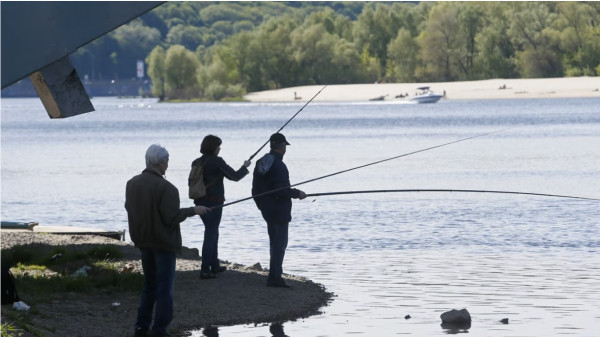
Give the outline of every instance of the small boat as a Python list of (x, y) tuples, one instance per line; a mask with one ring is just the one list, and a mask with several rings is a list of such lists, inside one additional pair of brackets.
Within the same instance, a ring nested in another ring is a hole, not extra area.
[(383, 95), (381, 96), (369, 99), (369, 101), (383, 101), (387, 95)]
[(443, 96), (444, 95), (434, 93), (434, 92), (429, 89), (429, 87), (419, 87), (416, 96), (410, 99), (410, 101), (418, 103), (435, 103), (440, 100)]
[(1, 230), (9, 232), (27, 232), (40, 233), (57, 234), (80, 235), (95, 235), (102, 236), (123, 241), (125, 240), (125, 230), (117, 231), (109, 231), (101, 229), (81, 227), (65, 226), (41, 226), (36, 222), (15, 222), (1, 221)]

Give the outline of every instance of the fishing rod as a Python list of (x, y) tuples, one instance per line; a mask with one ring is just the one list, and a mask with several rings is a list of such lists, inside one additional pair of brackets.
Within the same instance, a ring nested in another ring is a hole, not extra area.
[[(275, 132), (278, 133), (294, 119), (302, 110), (320, 94), (328, 85), (327, 83), (321, 90), (320, 90), (308, 101), (282, 126)], [(269, 142), (269, 140), (268, 140), (253, 154), (252, 154), (248, 160), (252, 160)]]
[(585, 200), (596, 201), (600, 201), (598, 198), (594, 198), (574, 196), (553, 194), (528, 192), (510, 191), (486, 190), (464, 189), (390, 189), (385, 189), (383, 190), (368, 190), (346, 191), (315, 193), (307, 194), (306, 197), (314, 197), (338, 195), (360, 194), (381, 193), (402, 193), (425, 192), (443, 192), (476, 193), (514, 194), (519, 195), (527, 195), (549, 197), (565, 198)]
[(508, 130), (513, 128), (508, 128), (506, 129), (498, 130), (461, 139), (414, 151), (389, 158), (373, 162), (348, 169), (336, 172), (319, 177), (307, 180), (302, 182), (287, 186), (282, 187), (245, 198), (235, 201), (221, 205), (212, 208), (224, 207), (248, 200), (266, 195), (280, 191), (285, 189), (304, 184), (326, 178), (362, 168), (374, 165), (388, 161), (430, 150), (476, 138)]

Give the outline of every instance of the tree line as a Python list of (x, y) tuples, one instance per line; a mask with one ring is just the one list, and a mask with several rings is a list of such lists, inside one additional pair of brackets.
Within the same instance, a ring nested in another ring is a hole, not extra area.
[[(239, 98), (247, 92), (301, 85), (388, 82), (427, 82), (473, 80), (496, 78), (533, 78), (575, 76), (597, 76), (600, 72), (600, 2), (422, 2), (418, 3), (392, 2), (238, 2), (216, 3), (194, 2), (168, 2), (141, 18), (118, 29), (108, 38), (95, 44), (116, 43), (124, 54), (128, 53), (146, 61), (148, 75), (153, 83), (153, 94), (160, 98), (218, 100)], [(124, 60), (112, 53), (108, 60), (114, 65)]]

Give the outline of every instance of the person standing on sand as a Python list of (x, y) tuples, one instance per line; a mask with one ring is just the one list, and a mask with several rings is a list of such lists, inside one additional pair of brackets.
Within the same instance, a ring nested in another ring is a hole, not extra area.
[(289, 173), (287, 167), (283, 162), (283, 157), (289, 144), (283, 134), (277, 133), (270, 136), (270, 152), (257, 161), (253, 174), (252, 195), (256, 196), (271, 191), (275, 192), (253, 198), (267, 224), (270, 246), (270, 268), (266, 286), (291, 288), (282, 278), (282, 265), (288, 241), (288, 227), (291, 220), (292, 198), (303, 199), (307, 196), (302, 190), (290, 188)]
[[(168, 167), (169, 155), (165, 148), (157, 144), (153, 144), (146, 151), (146, 169), (140, 174), (127, 181), (125, 206), (128, 216), (129, 230), (131, 238), (136, 247), (140, 249), (144, 279), (143, 287), (135, 327), (134, 337), (147, 336), (169, 336), (167, 329), (173, 318), (173, 290), (175, 274), (176, 253), (181, 253), (182, 243), (180, 224), (186, 219), (197, 214), (202, 215), (209, 212), (209, 208), (201, 206), (185, 208), (180, 208), (179, 190), (163, 177)], [(154, 310), (154, 324), (149, 335), (152, 320)]]
[[(249, 172), (247, 168), (252, 163), (248, 160), (236, 171), (227, 164), (222, 158), (218, 156), (221, 148), (222, 141), (219, 137), (212, 135), (207, 135), (202, 141), (200, 151), (203, 155), (192, 162), (192, 167), (199, 164), (204, 165), (203, 170), (204, 183), (206, 187), (206, 196), (194, 200), (195, 205), (199, 205), (211, 208), (222, 205), (225, 200), (223, 179), (226, 178), (233, 181), (238, 181), (245, 177)], [(214, 208), (210, 213), (200, 216), (205, 226), (204, 238), (202, 250), (202, 260), (200, 278), (205, 279), (215, 278), (217, 274), (226, 270), (226, 267), (220, 265), (218, 257), (218, 249), (219, 227), (222, 215), (222, 207)]]

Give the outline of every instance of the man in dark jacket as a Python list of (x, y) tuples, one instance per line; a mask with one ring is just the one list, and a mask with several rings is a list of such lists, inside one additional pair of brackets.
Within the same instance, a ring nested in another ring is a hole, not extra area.
[(168, 336), (167, 327), (172, 320), (173, 296), (173, 289), (175, 274), (176, 254), (181, 253), (182, 243), (180, 228), (180, 223), (191, 216), (204, 214), (210, 210), (202, 206), (180, 208), (180, 201), (178, 189), (163, 177), (168, 167), (169, 154), (166, 149), (156, 144), (149, 147), (146, 153), (146, 169), (140, 174), (127, 181), (125, 207), (128, 214), (129, 230), (132, 241), (141, 251), (144, 276), (144, 283), (139, 306), (134, 336), (148, 336), (152, 322), (152, 314), (155, 309), (154, 322), (151, 336)]
[[(302, 190), (290, 188), (289, 173), (287, 167), (283, 162), (283, 157), (286, 151), (286, 146), (290, 145), (283, 134), (275, 133), (270, 138), (270, 152), (257, 161), (253, 174), (253, 181), (252, 194), (255, 202), (267, 224), (270, 243), (270, 267), (267, 286), (289, 288), (288, 284), (282, 279), (282, 265), (288, 241), (288, 227), (291, 220), (292, 198), (303, 199), (307, 196)], [(264, 194), (271, 191), (272, 193)]]

